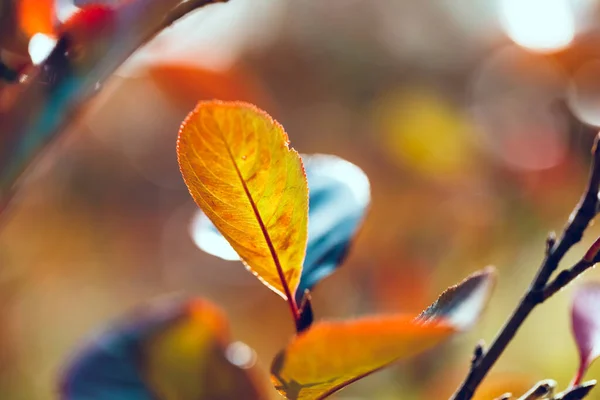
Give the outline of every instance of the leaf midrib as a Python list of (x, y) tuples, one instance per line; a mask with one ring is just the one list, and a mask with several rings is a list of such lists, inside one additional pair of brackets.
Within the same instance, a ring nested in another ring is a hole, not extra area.
[[(291, 305), (293, 301), (293, 298), (282, 267), (277, 253), (275, 249), (267, 229), (263, 221), (257, 206), (253, 199), (239, 168), (236, 162), (236, 160), (226, 139), (223, 131), (218, 124), (218, 130), (220, 137), (224, 144), (231, 161), (233, 165), (239, 180), (251, 206), (271, 255), (277, 270), (284, 292), (284, 293)], [(295, 314), (298, 312), (297, 309), (292, 309)], [(297, 319), (297, 314), (293, 316)]]

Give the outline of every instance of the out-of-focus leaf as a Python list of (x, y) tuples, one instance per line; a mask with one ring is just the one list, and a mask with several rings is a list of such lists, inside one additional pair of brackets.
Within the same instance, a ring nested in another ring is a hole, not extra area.
[(17, 7), (19, 26), (23, 33), (30, 37), (38, 33), (49, 34), (56, 34), (55, 23), (55, 0), (19, 0), (17, 3)]
[(583, 378), (587, 369), (591, 364), (600, 354), (600, 314), (598, 311), (600, 308), (600, 283), (595, 282), (588, 283), (576, 289), (573, 300), (571, 313), (572, 321), (572, 331), (578, 349), (580, 360), (579, 368), (572, 384), (577, 386)]
[(412, 169), (428, 177), (435, 178), (443, 177), (447, 179), (463, 176), (468, 171), (472, 149), (469, 141), (468, 132), (471, 127), (460, 111), (438, 93), (423, 87), (413, 87), (394, 92), (382, 98), (379, 102), (374, 115), (378, 130), (384, 135), (381, 141), (384, 150), (393, 160), (402, 165), (407, 165)]
[(67, 368), (61, 382), (61, 398), (67, 400), (153, 400), (159, 398), (165, 400), (200, 400), (237, 398), (258, 399), (266, 398), (252, 376), (253, 372), (233, 364), (225, 355), (230, 342), (227, 320), (217, 307), (203, 300), (182, 301), (171, 300), (154, 304), (133, 314), (97, 337), (81, 350)]
[(201, 249), (207, 253), (218, 257), (228, 261), (236, 261), (241, 259), (235, 250), (231, 246), (206, 215), (200, 209), (195, 215), (191, 227), (193, 240), (198, 246)]
[(415, 320), (412, 316), (400, 315), (399, 316), (379, 317), (337, 322), (317, 322), (304, 332), (296, 336), (287, 347), (276, 356), (271, 367), (272, 380), (277, 390), (288, 399), (322, 399), (361, 378), (398, 360), (412, 356), (433, 346), (449, 336), (453, 331), (452, 327), (442, 322), (425, 324)]
[[(0, 213), (4, 210), (14, 191), (15, 182), (40, 151), (68, 125), (72, 118), (99, 89), (106, 78), (136, 50), (163, 26), (165, 18), (173, 8), (179, 4), (181, 0), (130, 0), (114, 6), (115, 22), (110, 31), (79, 31), (71, 39), (81, 51), (69, 52), (68, 40), (63, 37), (46, 60), (37, 67), (32, 66), (25, 71), (27, 79), (22, 83), (3, 88), (3, 101), (0, 105)], [(82, 25), (75, 23), (82, 20), (78, 16), (72, 28), (80, 29)]]
[(355, 165), (336, 156), (316, 154), (304, 157), (310, 191), (309, 210), (309, 236), (306, 255), (298, 295), (302, 294), (306, 288), (311, 290), (315, 284), (331, 274), (343, 261), (347, 254), (351, 241), (357, 232), (362, 222), (366, 210), (370, 202), (370, 186), (368, 178), (362, 170)]
[(183, 177), (192, 197), (239, 255), (250, 270), (266, 285), (286, 299), (294, 294), (299, 284), (307, 239), (308, 207), (308, 188), (301, 159), (296, 151), (288, 147), (288, 139), (284, 129), (264, 112), (246, 103), (200, 102), (195, 110), (186, 118), (180, 130), (177, 147), (178, 159)]
[[(311, 290), (315, 284), (331, 274), (343, 261), (348, 251), (349, 246), (360, 226), (370, 201), (370, 187), (368, 178), (360, 168), (347, 161), (332, 155), (315, 154), (302, 156), (305, 167), (309, 190), (309, 210), (308, 243), (299, 288), (296, 295), (298, 303), (306, 288)], [(202, 250), (226, 260), (235, 260), (239, 259), (236, 253), (204, 214), (199, 213), (193, 222), (192, 233), (195, 241)]]
[(495, 285), (496, 270), (492, 267), (488, 267), (471, 275), (461, 282), (445, 290), (435, 302), (419, 315), (419, 319), (425, 322), (440, 318), (443, 318), (458, 330), (467, 330), (475, 323), (487, 304), (492, 291)]
[(201, 99), (218, 99), (228, 101), (245, 101), (265, 107), (265, 103), (269, 103), (268, 96), (257, 77), (250, 72), (238, 67), (233, 67), (222, 70), (211, 70), (192, 65), (164, 63), (159, 63), (149, 66), (148, 73), (151, 79), (160, 89), (166, 93), (173, 102), (187, 108), (192, 107)]

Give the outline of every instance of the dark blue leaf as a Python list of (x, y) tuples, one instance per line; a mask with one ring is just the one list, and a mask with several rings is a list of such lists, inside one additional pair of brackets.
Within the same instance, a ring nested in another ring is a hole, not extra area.
[[(368, 179), (362, 170), (353, 164), (336, 156), (316, 154), (303, 156), (309, 189), (309, 226), (307, 252), (304, 262), (301, 280), (296, 296), (298, 303), (306, 289), (311, 290), (319, 281), (333, 273), (344, 260), (352, 240), (360, 226), (370, 201), (370, 187)], [(195, 242), (204, 251), (227, 260), (237, 260), (238, 256), (204, 214), (199, 212), (192, 225), (192, 234)]]
[(253, 369), (254, 361), (254, 351), (241, 342), (231, 342), (228, 322), (224, 313), (216, 306), (206, 300), (194, 299), (167, 298), (157, 300), (126, 317), (123, 322), (111, 327), (82, 349), (69, 365), (60, 384), (62, 400), (155, 400), (159, 399), (198, 400), (239, 399), (256, 400), (266, 398)]
[(70, 363), (64, 374), (60, 385), (62, 400), (155, 400), (144, 382), (140, 372), (143, 352), (143, 342), (148, 337), (183, 315), (185, 307), (184, 303), (175, 301), (159, 308), (153, 308), (145, 309), (143, 314), (137, 313), (100, 334), (81, 349)]

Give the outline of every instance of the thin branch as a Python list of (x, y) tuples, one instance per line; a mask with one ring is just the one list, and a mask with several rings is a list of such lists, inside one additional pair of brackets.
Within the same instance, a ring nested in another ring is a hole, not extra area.
[(582, 259), (570, 268), (562, 271), (546, 286), (542, 292), (541, 300), (542, 302), (546, 300), (562, 289), (580, 275), (590, 268), (595, 265), (595, 262)]
[(178, 20), (189, 14), (194, 11), (207, 5), (214, 3), (226, 2), (229, 0), (186, 0), (181, 3), (172, 10), (165, 18), (161, 26), (159, 26), (156, 32), (157, 33), (165, 29), (171, 25)]
[(576, 277), (594, 264), (586, 257), (572, 268), (563, 272), (552, 282), (548, 284), (549, 280), (567, 251), (575, 244), (580, 241), (586, 228), (596, 215), (598, 207), (598, 193), (600, 186), (600, 134), (594, 140), (592, 163), (586, 190), (571, 215), (559, 239), (555, 239), (554, 235), (550, 235), (547, 241), (546, 254), (530, 286), (519, 302), (512, 314), (501, 329), (485, 354), (480, 358), (479, 362), (472, 364), (467, 376), (453, 396), (452, 400), (467, 400), (471, 399), (477, 388), (518, 331), (525, 320), (534, 308), (569, 283)]
[[(14, 194), (22, 174), (56, 138), (64, 132), (76, 113), (97, 93), (102, 84), (132, 53), (152, 39), (160, 32), (188, 14), (211, 3), (224, 2), (228, 0), (189, 0), (182, 2), (175, 0), (137, 0), (123, 3), (118, 9), (120, 24), (112, 33), (104, 35), (97, 40), (105, 46), (103, 51), (91, 51), (98, 44), (94, 42), (87, 43), (91, 50), (85, 52), (85, 60), (72, 60), (67, 52), (61, 48), (56, 47), (47, 60), (38, 66), (28, 65), (22, 74), (28, 78), (2, 90), (9, 90), (10, 105), (0, 111), (0, 137), (10, 145), (0, 151), (0, 217), (4, 214)], [(48, 73), (53, 75), (50, 85), (48, 81)], [(58, 43), (66, 42), (64, 35)], [(0, 228), (5, 220), (0, 219)], [(74, 65), (78, 68), (70, 68)]]

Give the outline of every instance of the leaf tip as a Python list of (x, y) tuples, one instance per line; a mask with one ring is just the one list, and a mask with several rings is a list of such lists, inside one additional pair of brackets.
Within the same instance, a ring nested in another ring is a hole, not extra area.
[(444, 319), (458, 331), (464, 331), (472, 327), (478, 319), (487, 305), (492, 292), (495, 286), (497, 273), (495, 267), (489, 266), (470, 275), (461, 282), (448, 288), (439, 296), (437, 300), (418, 316), (417, 319), (424, 322), (431, 322), (440, 319)]

